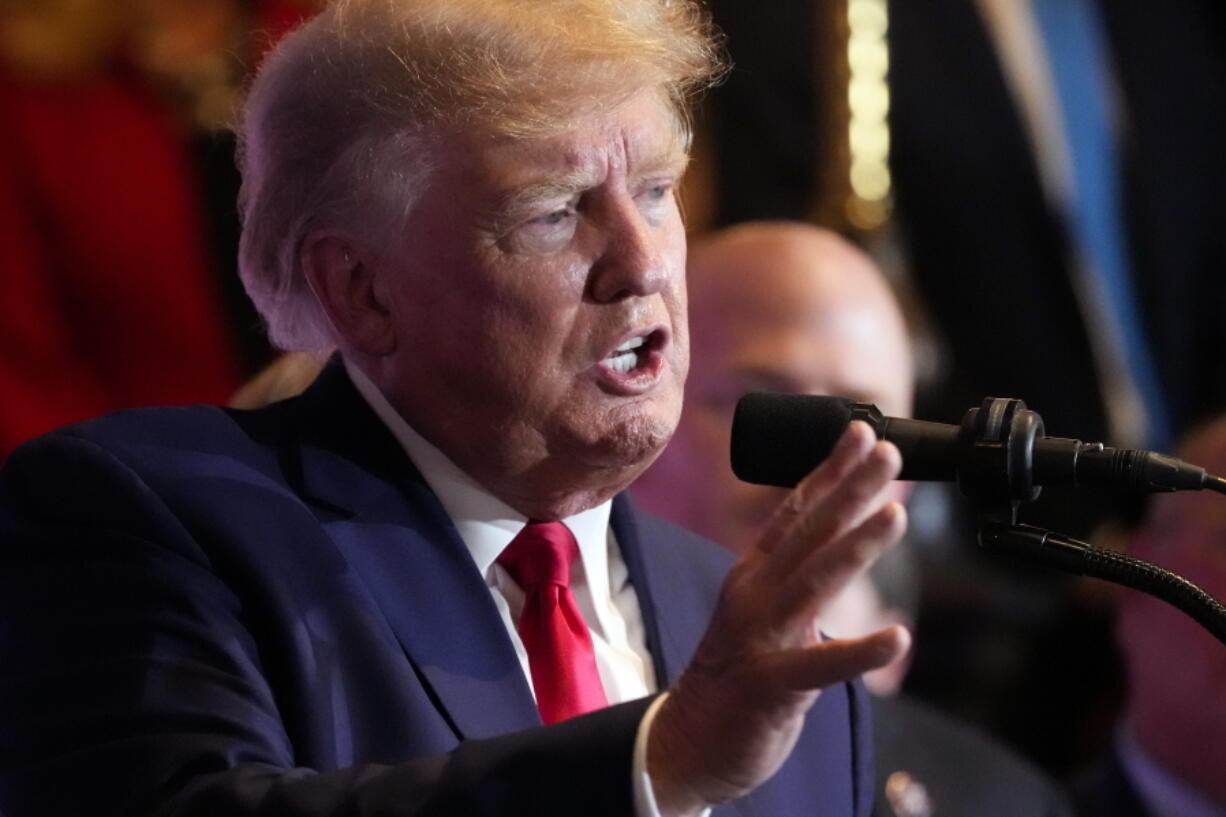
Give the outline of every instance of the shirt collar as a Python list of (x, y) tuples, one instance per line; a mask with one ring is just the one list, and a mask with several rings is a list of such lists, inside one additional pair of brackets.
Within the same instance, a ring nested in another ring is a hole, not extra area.
[[(368, 376), (342, 356), (346, 371), (358, 392), (398, 441), (443, 506), (469, 550), (482, 576), (491, 582), (491, 567), (498, 556), (528, 521), (526, 517), (487, 491), (483, 486), (462, 470), (441, 451), (409, 426)], [(609, 598), (608, 575), (609, 522), (611, 501), (606, 501), (592, 508), (561, 520), (576, 538), (585, 575), (594, 598), (605, 599)]]

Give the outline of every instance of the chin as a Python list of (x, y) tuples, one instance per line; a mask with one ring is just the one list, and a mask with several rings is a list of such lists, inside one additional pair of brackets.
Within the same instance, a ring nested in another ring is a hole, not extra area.
[(580, 444), (587, 452), (581, 459), (585, 464), (605, 470), (625, 470), (630, 474), (627, 481), (635, 477), (649, 466), (663, 450), (671, 438), (676, 427), (675, 418), (646, 413), (613, 419)]

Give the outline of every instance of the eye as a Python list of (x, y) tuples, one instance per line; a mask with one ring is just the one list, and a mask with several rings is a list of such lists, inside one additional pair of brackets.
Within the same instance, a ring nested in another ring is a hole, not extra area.
[(528, 218), (520, 223), (503, 236), (502, 243), (510, 252), (529, 255), (546, 254), (559, 250), (567, 244), (574, 234), (577, 222), (576, 203), (572, 201), (563, 206), (550, 209), (540, 215)]
[(650, 222), (657, 223), (667, 219), (669, 213), (674, 206), (675, 200), (673, 193), (675, 188), (673, 180), (667, 181), (655, 181), (647, 183), (636, 195), (639, 209)]
[(567, 208), (556, 210), (545, 215), (532, 220), (530, 223), (536, 223), (545, 226), (554, 226), (559, 225), (568, 219), (574, 217), (574, 211), (569, 206)]
[(650, 184), (642, 190), (639, 195), (640, 200), (648, 202), (658, 202), (670, 198), (673, 190), (673, 184), (669, 182)]

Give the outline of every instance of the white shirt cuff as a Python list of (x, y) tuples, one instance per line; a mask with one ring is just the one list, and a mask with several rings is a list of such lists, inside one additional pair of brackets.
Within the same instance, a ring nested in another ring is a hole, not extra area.
[[(644, 715), (639, 726), (634, 747), (632, 766), (632, 778), (635, 813), (636, 817), (661, 817), (655, 798), (652, 782), (647, 770), (647, 758), (648, 736), (656, 715), (669, 693), (665, 692), (654, 701)], [(708, 817), (712, 809), (702, 811), (700, 817)]]

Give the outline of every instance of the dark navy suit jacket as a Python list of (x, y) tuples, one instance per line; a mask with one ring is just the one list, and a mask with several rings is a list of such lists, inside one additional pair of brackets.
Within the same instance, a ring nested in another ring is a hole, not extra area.
[[(51, 815), (625, 815), (631, 812), (630, 765), (634, 736), (649, 699), (622, 704), (557, 726), (542, 727), (526, 681), (484, 581), (446, 514), (402, 450), (353, 389), (340, 366), (331, 366), (303, 396), (252, 413), (201, 407), (124, 412), (42, 437), (13, 454), (0, 477), (0, 811), (12, 817)], [(682, 670), (705, 628), (729, 557), (711, 543), (637, 511), (624, 496), (616, 498), (611, 520), (640, 603), (658, 678), (663, 686)], [(829, 688), (820, 696), (794, 754), (774, 778), (748, 797), (715, 810), (718, 815), (866, 815), (871, 799), (867, 705), (858, 685)]]

